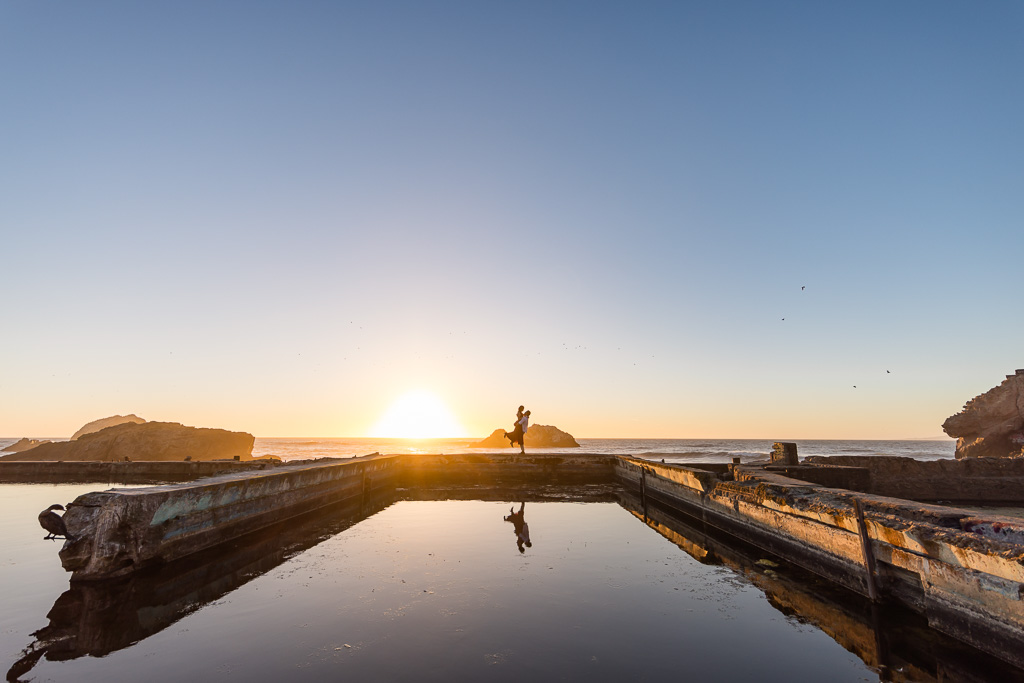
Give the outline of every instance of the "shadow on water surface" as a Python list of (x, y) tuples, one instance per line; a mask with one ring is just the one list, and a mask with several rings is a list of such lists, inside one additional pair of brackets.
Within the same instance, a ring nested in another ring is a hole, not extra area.
[(154, 635), (316, 545), (401, 500), (485, 500), (511, 502), (616, 502), (640, 521), (702, 564), (726, 567), (762, 592), (770, 605), (788, 618), (822, 631), (874, 670), (882, 681), (1024, 681), (1024, 672), (931, 630), (921, 617), (904, 609), (874, 606), (868, 601), (708, 527), (699, 521), (612, 486), (551, 487), (520, 489), (474, 489), (400, 490), (358, 503), (321, 510), (241, 538), (230, 544), (114, 582), (74, 584), (57, 599), (46, 616), (50, 623), (33, 633), (34, 639), (7, 673), (7, 681), (21, 681), (43, 657), (51, 661), (71, 660), (86, 656), (100, 657), (131, 646)]

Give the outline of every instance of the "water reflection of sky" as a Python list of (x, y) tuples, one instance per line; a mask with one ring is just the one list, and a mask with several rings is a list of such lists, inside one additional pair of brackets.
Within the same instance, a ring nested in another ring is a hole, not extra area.
[[(432, 502), (399, 502), (285, 561), (134, 645), (102, 657), (39, 662), (30, 675), (37, 680), (99, 681), (140, 678), (152, 681), (220, 678), (243, 680), (446, 680), (633, 680), (684, 677), (693, 680), (860, 680), (876, 678), (870, 669), (821, 631), (784, 616), (766, 601), (762, 592), (728, 568), (699, 563), (615, 503), (526, 503), (525, 512), (533, 544), (520, 555), (512, 525), (503, 519), (513, 502), (450, 501)], [(2, 573), (5, 606), (14, 597), (18, 610), (5, 610), (2, 639), (7, 667), (31, 639), (28, 633), (44, 625), (51, 603), (68, 586), (53, 545), (36, 539), (35, 509), (73, 497), (73, 489), (95, 490), (96, 486), (72, 487), (6, 487), (23, 489), (16, 508), (4, 501), (9, 514), (1, 532), (18, 552), (4, 551)]]
[(7, 657), (14, 655), (30, 641), (29, 633), (46, 623), (45, 616), (56, 598), (68, 585), (68, 575), (62, 568), (57, 554), (62, 545), (62, 541), (42, 541), (46, 533), (39, 526), (35, 515), (53, 503), (66, 505), (79, 495), (107, 487), (95, 484), (58, 485), (40, 484), (24, 485), (4, 484), (0, 486), (0, 608), (0, 655)]

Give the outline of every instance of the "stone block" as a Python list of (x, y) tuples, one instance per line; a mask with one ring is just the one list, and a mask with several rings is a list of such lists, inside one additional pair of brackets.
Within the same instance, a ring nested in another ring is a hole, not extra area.
[(775, 442), (770, 457), (772, 464), (789, 465), (798, 465), (797, 444), (790, 442)]

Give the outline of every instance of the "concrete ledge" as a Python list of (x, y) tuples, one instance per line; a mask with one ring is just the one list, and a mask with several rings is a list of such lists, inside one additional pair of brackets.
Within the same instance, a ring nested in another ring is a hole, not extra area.
[(962, 642), (936, 635), (925, 619), (915, 618), (896, 607), (871, 605), (837, 586), (832, 588), (813, 577), (809, 577), (776, 555), (777, 564), (766, 563), (763, 549), (739, 541), (733, 536), (720, 532), (696, 518), (683, 516), (654, 502), (646, 505), (628, 492), (622, 492), (620, 504), (655, 531), (703, 564), (724, 565), (741, 574), (763, 592), (774, 607), (818, 628), (879, 672), (881, 679), (924, 681), (945, 680), (966, 683), (982, 683), (995, 680), (1018, 680), (1021, 675), (1019, 668), (988, 662), (984, 668), (975, 666), (976, 659)]
[(86, 483), (93, 482), (138, 484), (183, 481), (189, 481), (222, 473), (261, 470), (275, 466), (279, 460), (266, 458), (246, 461), (223, 460), (201, 461), (142, 461), (134, 462), (72, 461), (14, 461), (0, 460), (0, 483)]
[(402, 464), (398, 485), (408, 488), (469, 485), (502, 487), (513, 485), (561, 484), (601, 484), (613, 481), (615, 457), (605, 454), (535, 455), (514, 453), (484, 454), (465, 454), (441, 455), (428, 454), (399, 456)]
[[(1024, 458), (973, 458), (958, 460), (921, 461), (906, 457), (888, 456), (813, 456), (805, 459), (804, 463), (815, 467), (828, 466), (853, 467), (869, 471), (868, 481), (837, 480), (827, 484), (873, 494), (919, 501), (941, 501), (949, 503), (1004, 505), (1024, 505)], [(801, 478), (795, 471), (792, 475)]]
[(357, 523), (394, 502), (393, 493), (387, 493), (324, 508), (241, 537), (224, 546), (196, 553), (180, 560), (108, 581), (75, 581), (55, 602), (47, 614), (48, 624), (32, 634), (35, 640), (8, 671), (7, 680), (28, 680), (27, 675), (43, 656), (52, 661), (67, 660), (84, 656), (101, 657), (130, 646), (165, 629), (202, 606), (216, 600), (281, 564), (298, 552), (314, 546), (329, 535)]
[(345, 502), (382, 488), (393, 489), (398, 463), (397, 456), (379, 456), (368, 458), (279, 467), (272, 470), (221, 475), (191, 483), (159, 486), (140, 489), (117, 489), (83, 495), (70, 504), (64, 518), (69, 532), (74, 539), (66, 542), (60, 553), (63, 566), (73, 572), (72, 580), (106, 579), (124, 575), (151, 564), (171, 561), (230, 540), (242, 535), (324, 506)]
[(873, 577), (882, 595), (924, 613), (932, 627), (1023, 668), (1024, 654), (1018, 644), (1024, 643), (1024, 545), (1014, 542), (1016, 531), (975, 517), (971, 511), (825, 487), (784, 476), (779, 468), (756, 466), (734, 466), (733, 477), (677, 465), (649, 464), (622, 458), (615, 469), (619, 479), (645, 497), (683, 512), (748, 543), (779, 556), (862, 595), (868, 596), (868, 571), (853, 503), (858, 500), (864, 510), (867, 540), (874, 558)]
[(815, 465), (808, 465), (772, 465), (765, 467), (766, 471), (777, 472), (791, 478), (827, 487), (838, 488), (867, 492), (871, 491), (871, 473), (869, 469), (863, 467), (843, 466), (829, 464)]

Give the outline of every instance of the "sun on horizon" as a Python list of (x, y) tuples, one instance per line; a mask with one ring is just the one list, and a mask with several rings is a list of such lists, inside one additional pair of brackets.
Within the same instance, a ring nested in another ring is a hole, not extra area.
[(375, 438), (400, 438), (417, 439), (440, 438), (460, 438), (465, 436), (465, 430), (440, 398), (432, 392), (424, 390), (414, 390), (403, 395), (395, 401), (371, 429), (369, 436)]

